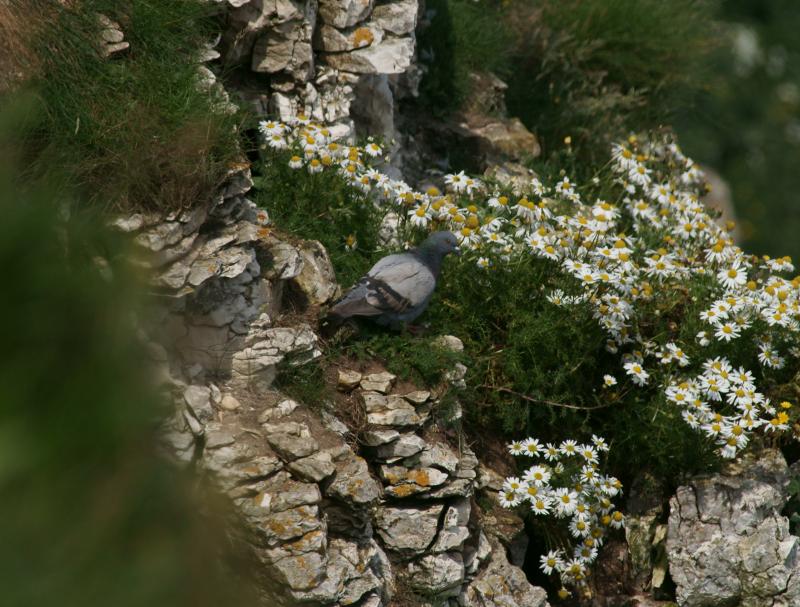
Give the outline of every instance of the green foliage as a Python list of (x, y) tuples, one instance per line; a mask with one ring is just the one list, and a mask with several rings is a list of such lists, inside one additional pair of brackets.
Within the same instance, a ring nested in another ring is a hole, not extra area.
[(507, 3), (496, 0), (476, 2), (472, 0), (434, 0), (425, 4), (432, 15), (429, 25), (418, 32), (418, 47), (427, 70), (420, 86), (422, 99), (426, 107), (437, 115), (443, 115), (457, 108), (470, 94), (469, 74), (473, 71), (491, 71), (501, 76), (510, 75), (512, 67), (511, 55), (514, 47), (504, 17), (507, 12)]
[[(597, 434), (611, 439), (610, 470), (627, 482), (632, 461), (671, 482), (686, 473), (707, 469), (718, 461), (711, 442), (688, 430), (675, 407), (664, 402), (657, 390), (602, 390), (604, 374), (619, 376), (619, 359), (605, 351), (606, 338), (586, 303), (566, 310), (547, 301), (543, 295), (557, 288), (581, 292), (571, 280), (556, 279), (551, 262), (530, 258), (484, 274), (465, 262), (446, 267), (438, 292), (425, 318), (435, 330), (461, 337), (470, 356), (467, 394), (462, 396), (468, 425), (473, 428), (493, 427), (511, 436), (535, 436), (541, 440), (556, 443), (567, 438)], [(685, 332), (695, 330), (697, 323), (687, 316)], [(671, 320), (666, 316), (657, 331), (666, 331)]]
[(786, 492), (789, 498), (782, 510), (781, 514), (789, 518), (790, 530), (792, 534), (797, 534), (800, 529), (800, 475), (793, 473), (786, 489)]
[[(353, 284), (381, 255), (378, 242), (378, 230), (382, 216), (370, 201), (345, 182), (343, 178), (330, 170), (311, 175), (303, 169), (296, 170), (288, 166), (289, 154), (267, 151), (263, 162), (256, 168), (255, 187), (257, 204), (267, 210), (273, 223), (280, 228), (300, 238), (320, 241), (326, 247), (336, 270), (338, 282), (346, 286)], [(348, 248), (347, 236), (355, 238), (355, 248)]]
[(800, 40), (796, 34), (800, 25), (800, 5), (790, 0), (727, 0), (721, 4), (717, 17), (726, 25), (720, 33), (721, 43), (716, 53), (706, 88), (695, 104), (686, 108), (676, 119), (676, 128), (688, 153), (720, 173), (730, 186), (744, 245), (756, 253), (777, 256), (789, 254), (796, 260), (800, 258), (800, 216), (797, 212), (796, 194), (800, 186), (800, 97), (797, 84), (800, 80)]
[[(210, 195), (237, 151), (236, 117), (220, 112), (216, 93), (200, 91), (196, 59), (203, 44), (212, 38), (213, 5), (197, 0), (179, 0), (175, 2), (86, 0), (77, 7), (38, 0), (18, 7), (32, 31), (27, 40), (38, 59), (28, 82), (35, 87), (45, 109), (37, 128), (26, 134), (37, 174), (54, 168), (66, 174), (90, 202), (120, 208), (159, 209), (194, 205)], [(103, 14), (119, 23), (131, 48), (106, 59), (98, 49), (101, 26), (97, 14)]]
[[(74, 607), (151, 605), (161, 607), (253, 604), (241, 598), (248, 584), (233, 587), (230, 572), (221, 571), (219, 556), (232, 556), (220, 524), (222, 511), (212, 495), (200, 490), (192, 471), (175, 469), (159, 452), (156, 423), (168, 409), (155, 390), (131, 320), (140, 314), (141, 291), (117, 236), (110, 233), (58, 184), (19, 179), (18, 130), (9, 127), (27, 124), (32, 115), (28, 105), (0, 114), (0, 256), (9, 289), (0, 302), (3, 319), (0, 338), (8, 353), (0, 370), (0, 516), (5, 521), (0, 569), (3, 603), (9, 607), (52, 604)], [(245, 579), (248, 569), (240, 563), (236, 567)], [(101, 255), (108, 265), (97, 265)], [(68, 221), (63, 211), (73, 210)]]
[(470, 71), (492, 71), (510, 85), (506, 95), (509, 113), (520, 118), (542, 141), (546, 156), (561, 149), (566, 136), (572, 137), (572, 149), (581, 155), (583, 161), (595, 162), (606, 154), (610, 142), (631, 131), (653, 128), (668, 120), (676, 109), (684, 107), (698, 89), (703, 88), (708, 68), (707, 56), (713, 45), (709, 30), (714, 31), (713, 10), (718, 0), (543, 0), (512, 0), (508, 2), (459, 0), (437, 0), (428, 6), (434, 12), (429, 24), (420, 31), (419, 46), (426, 71), (421, 84), (422, 101), (430, 111), (443, 114), (457, 110), (471, 95)]
[[(464, 341), (468, 358), (467, 391), (460, 395), (467, 425), (484, 435), (487, 428), (516, 437), (527, 435), (554, 442), (595, 433), (607, 436), (614, 446), (610, 471), (627, 482), (630, 462), (675, 483), (685, 474), (707, 469), (717, 462), (713, 443), (687, 427), (675, 405), (666, 402), (658, 381), (639, 389), (626, 382), (618, 388), (603, 388), (606, 373), (625, 381), (618, 354), (607, 351), (608, 336), (596, 322), (597, 303), (587, 300), (566, 307), (552, 303), (545, 297), (557, 289), (576, 296), (586, 292), (577, 279), (562, 271), (559, 263), (532, 255), (527, 248), (517, 249), (505, 260), (496, 257), (489, 271), (476, 267), (476, 255), (491, 254), (485, 247), (480, 253), (468, 252), (461, 258), (449, 257), (445, 262), (436, 293), (422, 320), (433, 336), (422, 338), (382, 331), (363, 321), (359, 335), (330, 343), (328, 355), (381, 360), (399, 377), (434, 386), (460, 357), (434, 349), (431, 337), (452, 333)], [(257, 183), (259, 202), (269, 210), (277, 227), (306, 238), (318, 239), (331, 248), (334, 265), (348, 286), (384, 251), (346, 251), (342, 237), (357, 228), (360, 241), (377, 242), (379, 219), (386, 211), (377, 200), (367, 199), (332, 168), (313, 175), (306, 168), (290, 169), (288, 153), (268, 154)], [(634, 333), (653, 343), (679, 342), (693, 361), (719, 354), (749, 368), (758, 367), (751, 337), (726, 345), (715, 343), (706, 350), (696, 343), (696, 333), (704, 328), (699, 317), (718, 288), (714, 276), (702, 275), (653, 295), (650, 283), (639, 285), (651, 294), (638, 299)], [(580, 191), (585, 200), (615, 200), (620, 194), (613, 174), (606, 166)], [(617, 224), (618, 233), (638, 233), (639, 251), (661, 249), (666, 233), (643, 224), (634, 229), (631, 216)], [(542, 164), (542, 178), (552, 183), (564, 175), (564, 165), (573, 171), (580, 163), (573, 154), (553, 155)], [(400, 223), (400, 237), (410, 243), (418, 242), (430, 230), (412, 227), (403, 214)], [(586, 209), (562, 199), (549, 202), (550, 212), (567, 217)], [(315, 381), (292, 377), (292, 381), (315, 386)], [(765, 328), (755, 323), (752, 332), (757, 335)]]
[(324, 369), (320, 361), (312, 361), (300, 364), (284, 361), (278, 367), (275, 383), (275, 387), (292, 399), (312, 407), (318, 407), (331, 396), (325, 377)]
[(414, 337), (407, 334), (394, 334), (369, 326), (365, 323), (360, 336), (343, 345), (342, 352), (359, 360), (371, 360), (378, 359), (384, 361), (388, 370), (402, 379), (416, 382), (424, 386), (433, 387), (442, 381), (445, 372), (453, 368), (454, 364), (465, 360), (464, 355), (447, 349), (436, 343), (436, 339), (441, 335), (438, 331), (432, 336)]
[(508, 80), (507, 100), (510, 113), (519, 117), (542, 139), (546, 154), (558, 148), (567, 135), (585, 161), (596, 162), (606, 154), (610, 143), (628, 132), (655, 127), (667, 120), (676, 108), (685, 105), (693, 90), (701, 86), (705, 67), (704, 57), (711, 47), (709, 30), (713, 28), (711, 2), (704, 0), (681, 0), (666, 2), (659, 0), (548, 0), (534, 4), (523, 0), (515, 4), (516, 18), (509, 23), (518, 28), (520, 43), (513, 57), (517, 67)]

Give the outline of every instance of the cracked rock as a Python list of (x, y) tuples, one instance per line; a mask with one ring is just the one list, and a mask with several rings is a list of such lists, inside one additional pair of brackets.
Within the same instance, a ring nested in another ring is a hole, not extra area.
[(782, 454), (776, 450), (767, 450), (760, 454), (746, 454), (740, 462), (731, 463), (719, 474), (697, 477), (688, 484), (680, 487), (670, 502), (667, 542), (670, 575), (675, 583), (678, 602), (685, 607), (721, 607), (735, 604), (755, 607), (760, 605), (785, 606), (800, 604), (800, 560), (798, 556), (798, 537), (789, 534), (789, 520), (779, 513), (787, 499), (788, 469)]
[(345, 502), (357, 505), (367, 505), (377, 500), (381, 495), (381, 488), (369, 473), (366, 460), (351, 453), (335, 462), (336, 474), (333, 480), (327, 487), (325, 491), (327, 496), (333, 497)]
[(331, 300), (337, 296), (339, 289), (332, 264), (326, 250), (321, 243), (314, 241), (305, 241), (300, 246), (298, 252), (302, 262), (302, 270), (293, 278), (293, 283), (311, 305), (321, 305)]
[(411, 64), (414, 52), (414, 41), (410, 38), (386, 38), (379, 44), (355, 50), (348, 53), (327, 53), (321, 54), (327, 64), (337, 69), (358, 74), (399, 74), (405, 72)]
[(427, 444), (422, 438), (414, 434), (404, 434), (394, 441), (390, 443), (378, 446), (377, 451), (377, 458), (390, 463), (416, 454), (423, 450)]
[(428, 412), (418, 412), (416, 408), (401, 397), (396, 395), (383, 395), (376, 392), (364, 392), (362, 396), (367, 413), (367, 420), (369, 424), (395, 426), (420, 426), (428, 416)]
[(412, 33), (416, 27), (419, 4), (418, 0), (394, 0), (394, 1), (376, 6), (372, 13), (371, 20), (378, 26), (384, 30), (396, 35), (403, 35)]
[(350, 27), (363, 20), (369, 15), (373, 7), (373, 0), (321, 0), (318, 9), (320, 20), (324, 23), (340, 29)]
[(390, 391), (396, 379), (396, 375), (386, 372), (379, 373), (368, 375), (361, 379), (360, 386), (364, 391), (372, 391), (387, 395)]
[(435, 595), (439, 599), (458, 596), (461, 584), (464, 580), (464, 568), (462, 554), (453, 552), (427, 555), (409, 565), (409, 585), (418, 592)]
[(362, 378), (362, 374), (356, 371), (347, 369), (340, 369), (338, 373), (338, 388), (343, 391), (349, 391), (359, 386)]
[(380, 510), (376, 518), (377, 532), (387, 548), (403, 556), (412, 556), (424, 553), (433, 542), (437, 532), (438, 521), (444, 507), (441, 503), (422, 507), (386, 507)]
[(332, 475), (336, 470), (329, 453), (320, 451), (307, 457), (295, 460), (287, 464), (287, 468), (294, 474), (304, 480), (316, 482), (320, 482)]

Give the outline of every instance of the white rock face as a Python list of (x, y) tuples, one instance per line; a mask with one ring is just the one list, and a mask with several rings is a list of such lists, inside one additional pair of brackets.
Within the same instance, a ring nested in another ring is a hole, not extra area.
[(398, 426), (420, 426), (428, 416), (428, 412), (421, 409), (419, 411), (410, 403), (398, 395), (384, 395), (377, 392), (364, 392), (362, 396), (367, 414), (368, 422), (375, 425)]
[(313, 74), (313, 66), (314, 58), (310, 40), (311, 31), (307, 24), (301, 21), (290, 21), (270, 29), (258, 37), (253, 48), (252, 61), (251, 67), (254, 72), (275, 73), (285, 71), (298, 80), (304, 81), (309, 79)]
[(365, 19), (371, 13), (373, 6), (373, 0), (321, 0), (319, 4), (319, 17), (322, 22), (337, 28), (348, 28)]
[(386, 507), (380, 511), (376, 520), (377, 531), (387, 548), (401, 555), (410, 556), (416, 554), (422, 554), (434, 540), (436, 536), (439, 517), (443, 509), (442, 504), (433, 504), (427, 507)]
[(400, 0), (376, 6), (372, 14), (372, 21), (379, 27), (386, 31), (396, 35), (412, 34), (416, 26), (419, 6), (418, 0)]
[(308, 326), (303, 327), (268, 329), (259, 333), (262, 339), (234, 354), (232, 358), (232, 372), (234, 380), (258, 390), (268, 389), (275, 377), (278, 364), (288, 357), (296, 364), (307, 362), (322, 355), (317, 346), (317, 338)]
[(375, 24), (368, 22), (348, 29), (339, 29), (327, 24), (323, 24), (316, 30), (313, 44), (315, 49), (328, 52), (343, 52), (378, 44), (384, 39), (384, 31)]
[(459, 603), (465, 607), (549, 607), (546, 593), (542, 588), (531, 586), (520, 569), (511, 565), (506, 558), (504, 549), (497, 541), (491, 541), (491, 557), (488, 565), (464, 590), (459, 598)]
[[(260, 604), (279, 607), (348, 605), (388, 607), (397, 584), (389, 554), (410, 587), (431, 602), (488, 607), (542, 607), (541, 591), (529, 585), (521, 572), (504, 561), (504, 547), (493, 548), (492, 521), (475, 516), (478, 460), (467, 445), (458, 445), (443, 433), (443, 413), (431, 414), (441, 397), (439, 387), (431, 393), (373, 369), (364, 373), (340, 369), (338, 398), (351, 400), (352, 413), (321, 403), (296, 402), (277, 392), (273, 380), (285, 363), (304, 364), (321, 355), (314, 329), (293, 319), (297, 299), (283, 294), (302, 295), (300, 304), (323, 305), (336, 296), (338, 285), (327, 253), (319, 243), (279, 239), (265, 230), (270, 217), (245, 197), (253, 183), (247, 162), (242, 158), (209, 204), (186, 211), (119, 218), (114, 225), (136, 238), (157, 275), (155, 283), (165, 294), (164, 332), (174, 336), (176, 347), (159, 358), (182, 378), (175, 386), (176, 410), (164, 427), (164, 441), (178, 460), (211, 477), (234, 506), (242, 525), (236, 528), (258, 561)], [(253, 90), (239, 90), (238, 97), (261, 113), (267, 108), (285, 120), (302, 112), (344, 137), (354, 137), (355, 126), (390, 140), (395, 137), (395, 96), (413, 94), (408, 75), (393, 77), (413, 67), (414, 31), (419, 5), (411, 0), (336, 0), (315, 0), (218, 0), (226, 23), (218, 51), (203, 53), (206, 86), (221, 87), (215, 62), (252, 72)], [(383, 226), (382, 239), (397, 241), (397, 215)], [(451, 378), (457, 382), (463, 374), (460, 368)]]
[(361, 74), (399, 74), (404, 72), (411, 64), (413, 58), (415, 43), (411, 38), (386, 38), (380, 44), (356, 50), (349, 53), (326, 53), (321, 56), (327, 64), (340, 70)]
[(410, 586), (422, 592), (433, 592), (440, 598), (458, 596), (465, 575), (462, 554), (454, 553), (431, 554), (409, 564)]
[(768, 450), (757, 456), (747, 455), (739, 462), (731, 464), (720, 474), (696, 478), (688, 485), (680, 487), (670, 502), (667, 547), (670, 574), (677, 587), (678, 604), (687, 607), (708, 607), (732, 605), (757, 606), (781, 606), (800, 605), (800, 556), (798, 552), (799, 538), (789, 533), (789, 520), (779, 513), (788, 498), (786, 491), (789, 479), (786, 461), (778, 450)]
[(339, 293), (339, 287), (337, 283), (333, 266), (327, 252), (320, 242), (314, 241), (305, 241), (297, 249), (302, 262), (302, 269), (294, 278), (293, 283), (304, 296), (311, 305), (321, 305), (335, 298)]

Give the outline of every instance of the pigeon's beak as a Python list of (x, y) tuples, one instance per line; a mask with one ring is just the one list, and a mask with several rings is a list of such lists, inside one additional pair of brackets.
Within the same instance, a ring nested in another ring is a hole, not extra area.
[(453, 253), (457, 256), (461, 256), (462, 251), (460, 247), (458, 246), (457, 246), (453, 249)]

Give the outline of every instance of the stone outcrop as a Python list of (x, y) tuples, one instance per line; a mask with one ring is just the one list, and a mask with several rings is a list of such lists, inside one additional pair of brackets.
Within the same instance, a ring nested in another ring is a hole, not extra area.
[(747, 454), (741, 461), (730, 464), (719, 474), (695, 478), (688, 484), (679, 488), (670, 503), (667, 543), (670, 575), (675, 584), (678, 604), (688, 607), (706, 607), (740, 605), (748, 607), (800, 605), (800, 571), (799, 538), (789, 533), (789, 520), (780, 513), (788, 498), (789, 470), (781, 453), (774, 449), (758, 454)]
[[(165, 426), (164, 438), (177, 459), (191, 463), (229, 497), (243, 522), (236, 535), (258, 563), (262, 603), (266, 605), (388, 605), (397, 588), (453, 606), (547, 606), (544, 590), (530, 586), (521, 570), (509, 563), (499, 537), (506, 541), (521, 529), (521, 521), (505, 510), (486, 515), (482, 525), (476, 516), (475, 492), (486, 487), (493, 496), (495, 487), (478, 476), (478, 458), (465, 446), (458, 450), (446, 442), (429, 416), (413, 421), (380, 418), (364, 430), (364, 447), (357, 453), (344, 439), (351, 431), (329, 411), (322, 415), (270, 388), (244, 389), (231, 379), (223, 383), (186, 383), (173, 378), (170, 385), (180, 396), (175, 417)], [(385, 372), (364, 374), (343, 369), (339, 389), (353, 398), (397, 400), (414, 412), (428, 411), (437, 404), (430, 392), (419, 390), (395, 395), (395, 377)]]
[[(346, 137), (355, 135), (355, 126), (350, 112), (362, 82), (377, 77), (392, 76), (392, 81), (385, 80), (390, 115), (395, 112), (394, 89), (398, 86), (416, 93), (416, 81), (409, 81), (408, 87), (398, 81), (415, 64), (415, 30), (419, 8), (417, 0), (392, 0), (376, 4), (373, 0), (229, 0), (225, 2), (218, 0), (226, 13), (221, 45), (221, 65), (227, 68), (238, 67), (241, 75), (231, 79), (231, 90), (258, 115), (275, 115), (284, 120), (302, 113), (326, 124), (338, 134)], [(370, 113), (362, 118), (367, 122), (386, 122), (385, 107), (369, 107)], [(391, 132), (372, 132), (390, 139), (396, 135), (392, 127)], [(259, 75), (257, 79), (246, 74)]]
[[(331, 260), (321, 243), (289, 241), (273, 232), (268, 215), (247, 197), (253, 182), (247, 160), (231, 164), (225, 183), (216, 194), (188, 210), (118, 217), (111, 224), (135, 243), (138, 263), (149, 270), (159, 300), (147, 330), (162, 386), (174, 396), (175, 412), (163, 423), (163, 445), (173, 458), (209, 480), (230, 502), (238, 520), (230, 535), (256, 562), (261, 605), (384, 607), (413, 598), (439, 605), (545, 606), (544, 592), (530, 585), (518, 567), (520, 519), (496, 506), (494, 485), (480, 475), (478, 457), (438, 425), (456, 423), (461, 409), (440, 407), (442, 394), (463, 384), (464, 366), (452, 370), (441, 387), (413, 387), (371, 364), (368, 370), (339, 368), (334, 387), (364, 422), (356, 427), (327, 402), (298, 402), (275, 388), (281, 372), (319, 359), (323, 348), (315, 332), (317, 309), (340, 294)], [(220, 98), (220, 111), (230, 111), (232, 99), (283, 119), (302, 113), (327, 124), (336, 134), (355, 135), (353, 116), (370, 132), (391, 140), (395, 135), (396, 94), (414, 94), (415, 29), (420, 8), (415, 0), (218, 0), (226, 23), (219, 44), (207, 47), (199, 58), (198, 86)], [(225, 67), (231, 75), (227, 91), (215, 77)], [(483, 503), (494, 503), (492, 512), (483, 512), (475, 498), (483, 490)], [(464, 348), (456, 337), (444, 339), (445, 347)], [(397, 235), (387, 227), (387, 242)]]
[[(478, 459), (466, 444), (456, 448), (436, 423), (451, 419), (437, 412), (442, 393), (460, 384), (464, 369), (455, 369), (447, 383), (432, 390), (416, 388), (373, 366), (368, 372), (340, 367), (335, 388), (360, 409), (365, 426), (350, 429), (326, 403), (302, 403), (282, 395), (273, 384), (285, 368), (312, 363), (322, 352), (313, 326), (313, 310), (340, 292), (326, 250), (317, 242), (288, 242), (277, 238), (269, 228), (267, 215), (246, 198), (251, 181), (246, 163), (232, 167), (227, 183), (214, 198), (190, 211), (120, 217), (112, 223), (138, 246), (138, 262), (150, 268), (160, 298), (148, 335), (162, 342), (151, 346), (155, 361), (162, 366), (160, 382), (175, 396), (175, 412), (163, 425), (163, 441), (171, 456), (209, 479), (230, 501), (241, 523), (231, 532), (257, 563), (261, 603), (272, 606), (388, 606), (397, 593), (414, 593), (450, 605), (514, 605), (490, 602), (491, 593), (502, 587), (520, 602), (542, 593), (525, 582), (521, 571), (508, 563), (498, 537), (509, 535), (508, 527), (480, 524), (475, 497), (482, 487), (494, 493), (478, 476)], [(298, 319), (285, 313), (299, 304), (311, 312)], [(464, 348), (456, 337), (442, 339), (444, 347)], [(491, 566), (491, 576), (479, 577)]]

